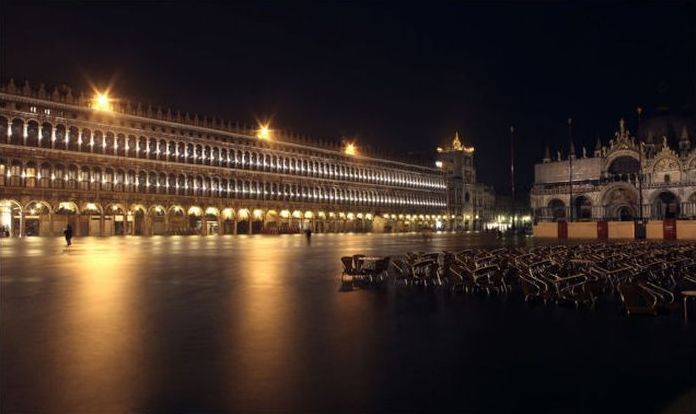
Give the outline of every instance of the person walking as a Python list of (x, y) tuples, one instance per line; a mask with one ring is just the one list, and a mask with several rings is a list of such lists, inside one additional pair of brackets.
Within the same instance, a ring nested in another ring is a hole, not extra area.
[(69, 223), (64, 231), (64, 234), (67, 245), (68, 246), (72, 245), (71, 244), (71, 240), (73, 235), (73, 231), (70, 225)]

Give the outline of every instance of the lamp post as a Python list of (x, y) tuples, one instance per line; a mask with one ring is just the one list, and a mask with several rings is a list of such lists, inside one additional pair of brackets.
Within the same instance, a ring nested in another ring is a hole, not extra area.
[(573, 222), (572, 221), (573, 217), (573, 194), (572, 171), (572, 162), (574, 154), (573, 148), (572, 135), (572, 118), (568, 118), (568, 127), (569, 149), (569, 153), (568, 157), (569, 163), (569, 213), (570, 211), (569, 217), (569, 221)]

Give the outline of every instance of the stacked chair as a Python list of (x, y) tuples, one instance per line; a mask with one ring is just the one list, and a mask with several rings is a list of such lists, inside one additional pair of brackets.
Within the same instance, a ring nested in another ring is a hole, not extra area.
[(372, 261), (372, 265), (366, 269), (361, 255), (341, 257), (343, 265), (342, 282), (373, 286), (390, 278), (396, 286), (419, 287), (426, 289), (447, 289), (453, 292), (473, 293), (489, 295), (510, 293), (516, 285), (525, 301), (547, 304), (567, 304), (577, 307), (594, 307), (598, 298), (617, 298), (627, 315), (669, 313), (679, 306), (677, 292), (696, 289), (696, 243), (672, 243), (641, 241), (625, 242), (598, 242), (572, 246), (564, 245), (488, 249), (470, 248), (457, 251), (424, 252), (410, 251), (392, 261), (388, 258)]

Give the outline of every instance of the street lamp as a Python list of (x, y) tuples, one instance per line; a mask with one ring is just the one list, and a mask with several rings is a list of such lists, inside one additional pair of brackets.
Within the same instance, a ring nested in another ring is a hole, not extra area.
[(357, 155), (357, 148), (355, 144), (353, 143), (347, 143), (344, 149), (344, 153), (348, 155)]
[(268, 140), (271, 138), (271, 131), (268, 126), (269, 125), (261, 125), (259, 129), (257, 131), (257, 138), (261, 139)]
[(94, 97), (92, 101), (92, 107), (94, 110), (101, 111), (109, 112), (113, 110), (111, 103), (112, 99), (108, 96), (108, 92), (97, 92)]

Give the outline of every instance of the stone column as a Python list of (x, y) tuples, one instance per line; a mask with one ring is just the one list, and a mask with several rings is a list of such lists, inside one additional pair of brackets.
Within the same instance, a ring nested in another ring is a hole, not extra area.
[(189, 234), (190, 232), (190, 217), (185, 209), (184, 214), (184, 230), (186, 234)]
[(151, 236), (152, 234), (152, 228), (153, 222), (151, 214), (145, 214), (143, 218), (144, 218), (144, 222), (143, 235), (147, 236)]
[(248, 234), (251, 235), (252, 233), (252, 225), (253, 221), (251, 215), (249, 215), (249, 217), (247, 219), (248, 230)]
[(67, 220), (66, 224), (70, 224), (70, 218), (74, 216), (76, 218), (75, 222), (75, 226), (73, 228), (73, 235), (76, 236), (81, 236), (81, 214), (75, 213), (74, 215), (72, 214), (68, 214), (66, 218)]
[(22, 211), (20, 213), (19, 231), (18, 233), (19, 237), (24, 237), (25, 235), (25, 213), (26, 212)]
[(207, 224), (207, 220), (205, 216), (202, 216), (201, 219), (201, 226), (200, 235), (205, 236), (209, 235), (208, 234)]
[(233, 221), (233, 234), (236, 235), (238, 234), (237, 225), (237, 221), (236, 214)]

